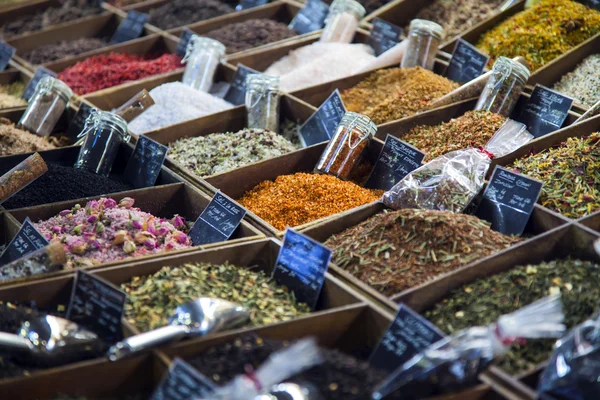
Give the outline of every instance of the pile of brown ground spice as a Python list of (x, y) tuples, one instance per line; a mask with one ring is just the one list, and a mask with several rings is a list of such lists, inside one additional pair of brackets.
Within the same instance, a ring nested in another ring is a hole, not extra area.
[(374, 216), (360, 224), (330, 238), (324, 244), (333, 251), (332, 262), (341, 267), (386, 296), (390, 296), (430, 280), (442, 274), (450, 272), (464, 265), (506, 248), (520, 241), (520, 237), (503, 235), (490, 229), (489, 224), (473, 216), (459, 213), (413, 209), (404, 209), (396, 211), (385, 211)]
[(283, 230), (288, 226), (293, 227), (376, 201), (381, 197), (382, 191), (371, 190), (363, 188), (351, 182), (341, 180), (330, 175), (303, 173), (279, 176), (275, 181), (266, 181), (259, 184), (238, 200), (240, 204), (260, 217), (279, 230)]
[(0, 109), (11, 108), (13, 107), (26, 106), (27, 102), (21, 98), (25, 88), (25, 82), (18, 81), (11, 84), (0, 85)]
[(469, 111), (463, 115), (448, 122), (437, 125), (430, 126), (424, 125), (415, 127), (401, 138), (426, 153), (425, 162), (434, 158), (452, 151), (485, 145), (506, 120), (504, 116), (487, 111)]
[(375, 124), (380, 124), (403, 118), (414, 114), (418, 111), (426, 109), (431, 102), (459, 87), (460, 85), (421, 67), (412, 68), (392, 68), (375, 71), (357, 85), (342, 92), (342, 98), (347, 110), (367, 115)]
[(44, 138), (20, 129), (17, 129), (11, 121), (5, 118), (0, 118), (0, 155), (6, 155), (31, 152), (53, 149), (57, 147)]

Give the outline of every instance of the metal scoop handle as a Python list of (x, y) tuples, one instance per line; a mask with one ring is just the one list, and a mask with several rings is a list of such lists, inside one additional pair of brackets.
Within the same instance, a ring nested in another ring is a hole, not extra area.
[(181, 325), (170, 325), (127, 338), (110, 347), (108, 351), (108, 357), (112, 362), (128, 356), (172, 341), (178, 340), (186, 336), (190, 330), (187, 326)]
[(16, 350), (20, 350), (26, 352), (32, 351), (33, 347), (30, 342), (26, 339), (20, 336), (3, 332), (0, 332), (0, 350), (4, 349), (13, 351)]

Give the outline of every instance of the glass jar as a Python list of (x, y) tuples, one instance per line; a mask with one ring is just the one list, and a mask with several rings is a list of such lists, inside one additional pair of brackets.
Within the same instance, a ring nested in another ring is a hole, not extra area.
[(109, 112), (101, 111), (94, 109), (87, 119), (84, 128), (78, 137), (84, 137), (78, 157), (74, 167), (88, 170), (103, 176), (108, 176), (111, 170), (120, 146), (122, 142), (128, 142), (130, 137), (125, 120), (119, 116)]
[(187, 63), (182, 80), (183, 83), (193, 88), (201, 91), (208, 92), (212, 86), (215, 73), (222, 57), (224, 56), (226, 49), (224, 45), (216, 40), (196, 35), (192, 35), (188, 43), (185, 55), (181, 63)]
[(444, 30), (442, 26), (431, 21), (419, 19), (413, 19), (410, 24), (408, 38), (408, 45), (401, 62), (401, 68), (410, 68), (419, 66), (428, 70), (433, 70), (435, 59), (440, 43), (444, 36)]
[(248, 128), (253, 129), (264, 129), (277, 132), (279, 125), (279, 105), (280, 99), (279, 86), (280, 78), (262, 74), (251, 74), (246, 77), (246, 92), (245, 103), (247, 111), (247, 116)]
[(349, 180), (353, 171), (359, 164), (370, 141), (377, 131), (377, 126), (366, 116), (353, 112), (346, 112), (339, 124), (334, 135), (331, 139), (321, 157), (315, 169), (317, 172), (330, 174), (344, 180)]
[(53, 130), (67, 106), (73, 93), (71, 89), (63, 82), (51, 76), (45, 76), (39, 81), (26, 109), (17, 125), (18, 128), (26, 130), (40, 136), (49, 136)]
[(120, 107), (112, 111), (124, 119), (128, 123), (134, 120), (138, 116), (144, 112), (150, 107), (155, 104), (154, 100), (146, 89), (143, 89)]
[(325, 22), (325, 27), (319, 41), (323, 42), (351, 43), (358, 27), (360, 21), (366, 13), (365, 9), (361, 4), (354, 0), (334, 0), (330, 7), (329, 13)]
[(481, 93), (475, 108), (477, 110), (485, 110), (500, 114), (508, 118), (511, 114), (530, 75), (530, 71), (526, 66), (515, 60), (505, 57), (499, 57), (493, 66), (492, 73)]

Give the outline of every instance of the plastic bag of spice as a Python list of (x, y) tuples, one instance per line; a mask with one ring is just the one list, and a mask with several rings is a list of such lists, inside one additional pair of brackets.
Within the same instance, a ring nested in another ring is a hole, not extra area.
[(483, 327), (473, 327), (461, 330), (435, 343), (403, 364), (373, 391), (372, 399), (381, 399), (393, 392), (403, 399), (415, 399), (443, 393), (454, 392), (477, 383), (479, 374), (488, 367), (493, 360), (509, 351), (511, 345), (518, 343), (523, 344), (525, 339), (554, 338), (560, 337), (565, 330), (563, 310), (559, 295), (553, 295), (541, 299), (512, 313), (503, 315), (493, 324)]
[(390, 190), (384, 194), (382, 199), (384, 204), (394, 209), (415, 208), (444, 211), (462, 212), (483, 187), (486, 174), (494, 157), (501, 157), (511, 153), (535, 138), (526, 129), (526, 125), (508, 119), (483, 148), (472, 148), (454, 151), (438, 157), (408, 174)]

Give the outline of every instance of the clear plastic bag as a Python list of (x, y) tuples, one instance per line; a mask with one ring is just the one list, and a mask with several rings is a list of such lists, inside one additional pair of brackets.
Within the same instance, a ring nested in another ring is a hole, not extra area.
[(600, 382), (598, 378), (600, 374), (600, 314), (577, 326), (564, 337), (557, 342), (549, 363), (541, 376), (538, 388), (538, 397), (542, 400), (593, 400), (600, 399)]
[(560, 337), (566, 328), (562, 323), (564, 316), (559, 294), (546, 297), (515, 312), (500, 317), (496, 323), (486, 327), (474, 327), (462, 330), (433, 344), (402, 365), (374, 390), (372, 398), (378, 400), (394, 392), (394, 398), (415, 399), (443, 393), (453, 392), (477, 383), (479, 373), (486, 369), (495, 358), (506, 353), (512, 344), (521, 342), (526, 338), (553, 338)]
[(483, 187), (486, 175), (493, 157), (501, 157), (511, 153), (535, 138), (526, 129), (525, 125), (509, 119), (503, 125), (494, 135), (483, 149), (472, 148), (454, 151), (438, 157), (410, 173), (382, 196), (383, 203), (392, 209), (415, 208), (444, 211), (462, 212)]

